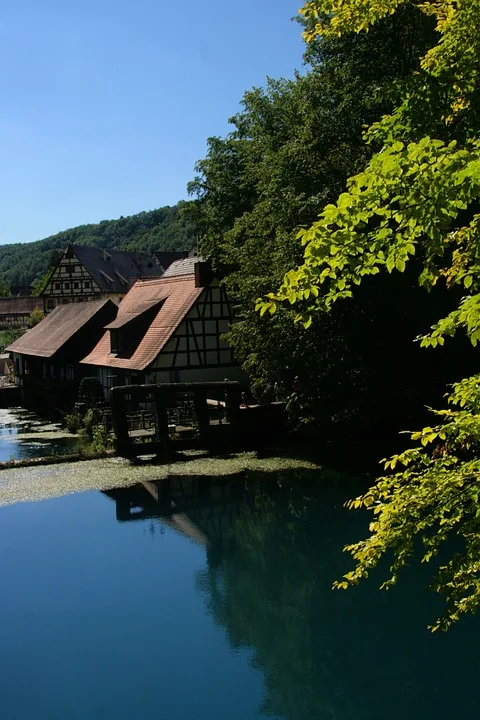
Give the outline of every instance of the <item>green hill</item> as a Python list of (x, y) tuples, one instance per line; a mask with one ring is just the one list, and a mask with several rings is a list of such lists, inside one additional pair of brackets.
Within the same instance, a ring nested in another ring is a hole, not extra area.
[(163, 207), (155, 210), (142, 212), (135, 215), (114, 220), (104, 220), (97, 224), (84, 225), (69, 229), (44, 239), (29, 243), (19, 243), (0, 245), (0, 280), (11, 286), (29, 285), (42, 276), (58, 255), (69, 244), (95, 245), (110, 250), (114, 249), (152, 251), (183, 250), (190, 249), (194, 243), (193, 232), (190, 222), (183, 216), (182, 209), (187, 203), (182, 201), (176, 205)]

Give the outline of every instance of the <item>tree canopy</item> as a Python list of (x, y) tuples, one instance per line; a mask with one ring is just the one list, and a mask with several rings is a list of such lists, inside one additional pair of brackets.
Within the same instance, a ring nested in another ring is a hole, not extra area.
[[(438, 41), (421, 56), (419, 66), (404, 82), (394, 109), (369, 126), (364, 139), (376, 150), (363, 170), (349, 179), (346, 188), (333, 203), (326, 205), (317, 221), (297, 234), (304, 248), (303, 264), (287, 273), (279, 290), (256, 304), (261, 313), (275, 313), (279, 304), (288, 303), (298, 308), (297, 317), (307, 327), (318, 311), (330, 311), (338, 301), (355, 296), (355, 287), (380, 271), (405, 273), (411, 265), (416, 269), (419, 285), (427, 290), (441, 286), (455, 298), (456, 307), (421, 335), (422, 346), (441, 346), (461, 328), (475, 346), (480, 338), (480, 81), (480, 5), (470, 0), (434, 0), (418, 5), (424, 15), (435, 18)], [(476, 375), (455, 384), (449, 398), (450, 407), (436, 412), (438, 424), (411, 435), (420, 444), (384, 462), (387, 470), (398, 470), (384, 477), (365, 495), (351, 502), (354, 507), (365, 506), (374, 511), (369, 538), (349, 547), (357, 566), (337, 584), (343, 588), (366, 577), (388, 550), (394, 553), (386, 588), (396, 581), (400, 569), (414, 556), (418, 541), (423, 547), (422, 559), (426, 562), (437, 556), (443, 544), (454, 536), (462, 542), (456, 554), (438, 567), (434, 587), (447, 597), (446, 615), (435, 624), (433, 629), (446, 628), (464, 612), (477, 610), (480, 600), (480, 481), (480, 376)], [(411, 3), (406, 0), (314, 0), (303, 7), (306, 41), (369, 30), (388, 16), (394, 16)]]
[[(231, 119), (232, 131), (224, 138), (210, 138), (207, 157), (197, 163), (197, 176), (188, 188), (197, 199), (189, 206), (202, 252), (212, 258), (236, 303), (239, 318), (228, 338), (249, 374), (258, 398), (272, 398), (276, 382), (283, 385), (290, 399), (289, 406), (294, 417), (303, 419), (326, 417), (363, 426), (367, 419), (381, 427), (390, 409), (384, 402), (385, 390), (399, 374), (397, 340), (421, 329), (420, 316), (428, 323), (435, 317), (433, 303), (419, 303), (414, 277), (400, 278), (397, 286), (384, 290), (381, 280), (369, 286), (347, 314), (340, 306), (327, 316), (318, 317), (309, 332), (293, 321), (297, 312), (284, 305), (268, 324), (254, 312), (257, 295), (275, 291), (287, 269), (302, 260), (302, 250), (295, 236), (298, 225), (312, 223), (323, 207), (337, 198), (349, 176), (365, 166), (375, 149), (362, 141), (363, 125), (372, 124), (394, 108), (395, 84), (405, 81), (419, 65), (419, 56), (435, 43), (434, 23), (413, 7), (404, 7), (399, 14), (380, 22), (370, 33), (354, 34), (313, 43), (308, 48), (306, 69), (291, 80), (269, 80), (264, 88), (256, 88), (244, 94), (241, 111)], [(425, 384), (427, 373), (421, 372), (395, 387), (397, 405), (392, 423), (400, 418), (399, 404), (417, 407), (418, 384)], [(412, 346), (410, 366), (422, 364), (416, 348)]]

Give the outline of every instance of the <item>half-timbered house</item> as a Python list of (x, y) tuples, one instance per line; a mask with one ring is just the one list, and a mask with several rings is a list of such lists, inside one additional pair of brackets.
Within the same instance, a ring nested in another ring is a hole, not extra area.
[(172, 264), (162, 278), (137, 282), (122, 301), (116, 319), (108, 325), (102, 338), (93, 350), (82, 361), (83, 365), (96, 367), (98, 376), (107, 394), (111, 387), (126, 384), (153, 384), (173, 382), (208, 382), (227, 379), (244, 381), (244, 375), (231, 350), (222, 337), (228, 330), (234, 318), (231, 303), (224, 289), (213, 275), (209, 264), (193, 257)]
[(104, 332), (104, 327), (116, 317), (118, 307), (110, 300), (101, 300), (75, 305), (62, 305), (57, 307), (39, 323), (6, 348), (10, 353), (13, 361), (16, 384), (22, 388), (22, 399), (25, 405), (55, 406), (59, 404), (64, 407), (69, 406), (76, 400), (79, 384), (88, 373), (86, 367), (79, 362), (96, 344)]
[(31, 314), (34, 310), (44, 311), (44, 303), (42, 298), (38, 297), (19, 296), (21, 297), (12, 296), (8, 297), (0, 298), (0, 330), (15, 328), (24, 328), (28, 326), (29, 321)]
[(134, 282), (139, 278), (160, 277), (165, 269), (156, 257), (147, 253), (123, 251), (106, 251), (94, 246), (70, 245), (65, 251), (60, 261), (54, 270), (42, 292), (45, 302), (45, 309), (48, 313), (58, 305), (102, 299), (112, 299), (117, 305), (126, 294)]

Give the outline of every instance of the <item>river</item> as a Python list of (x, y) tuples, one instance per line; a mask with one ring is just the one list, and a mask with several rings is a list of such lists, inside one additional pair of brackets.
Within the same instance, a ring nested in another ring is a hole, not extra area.
[(388, 720), (476, 717), (479, 697), (478, 618), (467, 618), (447, 634), (432, 634), (426, 629), (442, 608), (438, 597), (425, 590), (425, 568), (408, 569), (398, 587), (389, 593), (377, 591), (378, 575), (361, 587), (345, 592), (332, 591), (331, 585), (350, 565), (341, 547), (366, 532), (368, 517), (344, 510), (343, 501), (360, 490), (360, 481), (314, 470), (286, 470), (282, 472), (245, 472), (232, 477), (179, 477), (106, 492), (87, 492), (36, 502), (19, 503), (0, 508), (1, 589), (0, 594), (0, 711), (2, 720), (136, 720), (142, 718), (166, 718), (174, 720), (251, 720), (270, 717), (280, 720)]
[(12, 460), (22, 460), (68, 454), (75, 452), (76, 446), (76, 438), (65, 431), (59, 423), (53, 423), (41, 418), (33, 412), (22, 408), (13, 408), (9, 409), (0, 409), (0, 463)]

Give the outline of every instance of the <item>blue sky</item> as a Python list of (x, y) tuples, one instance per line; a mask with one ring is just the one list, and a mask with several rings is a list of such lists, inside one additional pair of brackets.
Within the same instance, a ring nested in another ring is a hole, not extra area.
[(36, 240), (72, 226), (130, 214), (176, 202), (186, 196), (186, 183), (192, 178), (194, 162), (205, 155), (207, 137), (228, 132), (227, 119), (237, 111), (244, 90), (263, 84), (266, 77), (291, 76), (295, 68), (301, 68), (303, 47), (299, 25), (290, 21), (302, 3), (297, 0), (244, 0), (234, 4), (215, 0), (38, 0), (13, 0), (3, 3), (0, 15), (0, 98), (0, 243)]

